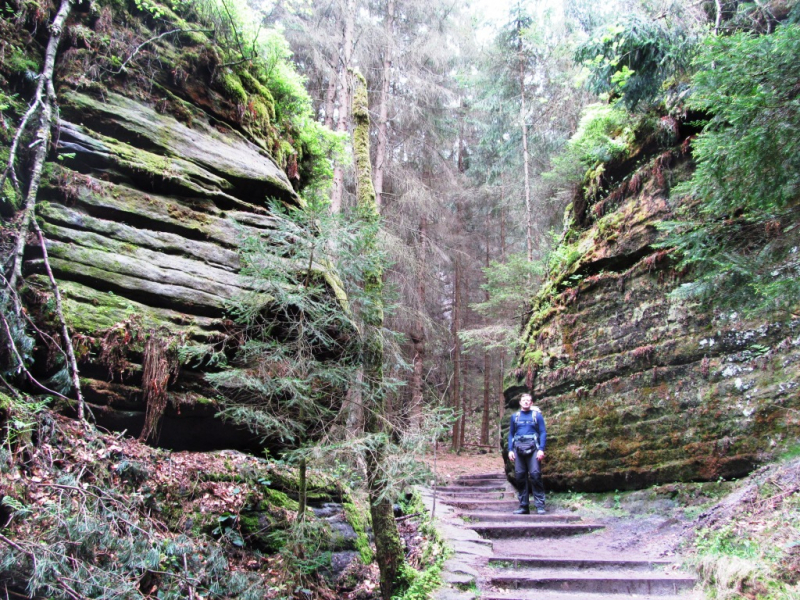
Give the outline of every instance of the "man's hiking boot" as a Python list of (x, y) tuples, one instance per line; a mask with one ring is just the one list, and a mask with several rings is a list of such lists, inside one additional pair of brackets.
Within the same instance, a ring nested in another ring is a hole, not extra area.
[(539, 515), (543, 515), (547, 513), (546, 512), (544, 508), (540, 507), (536, 509), (536, 513)]
[(514, 514), (530, 514), (529, 508), (521, 507), (519, 508), (512, 513)]

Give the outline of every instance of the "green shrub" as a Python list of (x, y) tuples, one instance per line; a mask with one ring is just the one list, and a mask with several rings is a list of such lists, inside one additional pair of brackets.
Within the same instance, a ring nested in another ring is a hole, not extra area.
[(626, 108), (633, 111), (638, 104), (651, 102), (660, 96), (664, 82), (670, 77), (684, 73), (689, 66), (695, 42), (693, 38), (681, 29), (670, 29), (661, 20), (645, 19), (634, 14), (614, 25), (608, 26), (577, 48), (575, 59), (589, 69), (590, 75), (588, 83), (591, 90), (600, 94), (606, 93), (621, 99)]
[(600, 103), (588, 105), (584, 110), (577, 130), (567, 144), (565, 151), (553, 160), (553, 169), (544, 177), (562, 184), (581, 181), (587, 172), (613, 160), (624, 159), (630, 153), (635, 137), (635, 121), (622, 105), (616, 102), (610, 104)]
[(692, 147), (697, 166), (691, 181), (673, 191), (694, 199), (682, 220), (664, 224), (663, 228), (669, 233), (665, 246), (677, 246), (682, 257), (681, 267), (694, 269), (695, 281), (680, 288), (678, 292), (753, 310), (792, 309), (800, 292), (800, 258), (797, 253), (800, 234), (796, 226), (800, 193), (800, 105), (796, 84), (800, 77), (800, 25), (784, 24), (771, 35), (758, 36), (750, 33), (710, 38), (695, 63), (694, 89), (688, 107), (711, 115)]

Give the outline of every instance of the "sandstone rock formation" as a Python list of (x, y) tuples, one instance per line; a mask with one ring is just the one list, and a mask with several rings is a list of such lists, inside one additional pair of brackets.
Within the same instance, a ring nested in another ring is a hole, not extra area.
[(516, 371), (507, 384), (508, 415), (516, 408), (518, 395), (530, 387), (548, 422), (547, 480), (551, 488), (590, 491), (639, 488), (660, 482), (740, 477), (797, 441), (800, 424), (800, 320), (796, 316), (768, 321), (747, 321), (734, 312), (711, 313), (695, 301), (680, 296), (680, 287), (691, 279), (691, 273), (677, 273), (669, 249), (654, 247), (663, 236), (655, 225), (672, 217), (679, 199), (670, 194), (671, 185), (691, 173), (691, 159), (680, 145), (654, 153), (639, 167), (631, 170), (588, 211), (570, 208), (570, 226), (561, 250), (562, 265), (552, 273), (535, 301), (524, 331), (524, 344)]
[[(177, 364), (178, 349), (189, 347), (222, 347), (232, 330), (227, 306), (250, 287), (239, 274), (241, 241), (250, 236), (268, 236), (280, 214), (273, 214), (272, 206), (301, 210), (304, 202), (296, 191), (303, 177), (302, 147), (276, 118), (274, 101), (268, 89), (248, 72), (248, 64), (223, 66), (214, 42), (173, 14), (153, 23), (145, 13), (136, 17), (113, 5), (87, 9), (82, 4), (68, 25), (55, 70), (60, 119), (40, 191), (37, 214), (46, 238), (50, 262), (64, 297), (64, 311), (77, 350), (84, 394), (99, 424), (136, 435), (141, 430), (146, 409), (142, 383), (142, 365), (146, 339), (158, 338), (162, 351), (170, 351), (173, 374), (166, 386), (167, 405), (157, 442), (168, 447), (191, 449), (252, 446), (256, 441), (249, 435), (212, 417), (217, 411), (215, 390), (204, 380), (204, 373), (215, 368), (195, 359)], [(38, 307), (41, 324), (52, 320), (49, 286), (38, 242), (31, 240), (24, 256), (28, 305)], [(6, 51), (35, 64), (41, 52), (41, 42), (12, 20), (1, 20)], [(24, 77), (9, 60), (0, 61), (0, 78), (10, 87), (25, 91)], [(313, 266), (339, 295), (339, 284), (326, 265)], [(169, 20), (185, 33), (156, 36)], [(112, 54), (129, 55), (129, 62), (120, 69)]]

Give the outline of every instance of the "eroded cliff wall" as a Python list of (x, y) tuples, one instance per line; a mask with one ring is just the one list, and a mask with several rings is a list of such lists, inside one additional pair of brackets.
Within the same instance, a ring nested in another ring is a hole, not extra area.
[[(202, 346), (235, 348), (226, 304), (246, 291), (249, 284), (239, 276), (239, 245), (248, 236), (267, 235), (281, 216), (270, 207), (301, 208), (303, 203), (295, 188), (302, 185), (304, 148), (281, 117), (267, 79), (246, 60), (225, 64), (208, 21), (191, 14), (180, 17), (162, 6), (160, 15), (120, 2), (76, 5), (66, 28), (56, 67), (59, 120), (41, 187), (37, 215), (45, 234), (50, 263), (65, 300), (64, 310), (78, 356), (84, 394), (99, 424), (138, 435), (146, 412), (142, 383), (142, 366), (146, 340), (156, 336), (173, 353), (178, 346)], [(211, 367), (195, 359), (180, 366), (169, 384), (167, 406), (157, 439), (164, 446), (190, 449), (247, 446), (254, 438), (213, 418), (217, 410), (214, 391), (203, 376)], [(30, 78), (41, 62), (47, 37), (48, 6), (41, 5), (42, 14), (6, 12), (0, 22), (4, 60), (0, 60), (0, 77), (6, 90), (15, 91), (20, 115), (31, 90)], [(25, 253), (26, 300), (41, 323), (52, 322), (51, 294), (38, 241), (31, 239)], [(5, 202), (3, 213), (13, 229), (14, 210)], [(14, 128), (5, 128), (6, 159)], [(39, 360), (40, 374), (47, 376), (46, 360)], [(39, 358), (51, 353), (42, 341)], [(334, 287), (336, 279), (324, 272)]]
[(530, 388), (548, 423), (547, 479), (552, 489), (593, 490), (634, 489), (657, 483), (739, 477), (798, 441), (800, 427), (800, 320), (796, 315), (768, 320), (745, 320), (735, 312), (714, 312), (674, 292), (691, 279), (691, 273), (678, 273), (669, 249), (654, 247), (663, 236), (655, 225), (673, 217), (680, 200), (671, 194), (672, 185), (689, 176), (692, 166), (687, 144), (680, 144), (638, 158), (640, 166), (623, 173), (610, 191), (588, 204), (579, 200), (569, 210), (569, 226), (559, 251), (563, 262), (550, 275), (535, 301), (524, 331), (524, 348), (507, 386), (508, 415), (518, 407), (518, 395)]

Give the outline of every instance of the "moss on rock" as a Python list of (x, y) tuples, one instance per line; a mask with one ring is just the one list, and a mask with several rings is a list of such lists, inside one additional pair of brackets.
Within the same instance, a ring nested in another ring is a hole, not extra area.
[[(568, 242), (556, 252), (553, 269), (532, 302), (530, 315), (523, 330), (523, 347), (516, 366), (517, 377), (505, 381), (510, 413), (524, 387), (520, 382), (524, 375), (546, 417), (549, 431), (547, 479), (550, 487), (592, 491), (641, 488), (656, 482), (706, 480), (743, 475), (797, 439), (796, 419), (791, 416), (800, 406), (795, 380), (800, 350), (791, 340), (796, 323), (745, 322), (719, 314), (708, 314), (690, 300), (670, 294), (682, 283), (666, 251), (656, 247), (661, 235), (654, 225), (669, 217), (677, 199), (669, 199), (668, 177), (656, 168), (654, 158), (597, 203), (606, 202), (604, 211), (595, 211), (594, 218), (575, 219), (564, 237)], [(691, 171), (684, 156), (677, 151), (658, 155), (659, 166), (672, 165), (674, 177), (687, 177)]]

